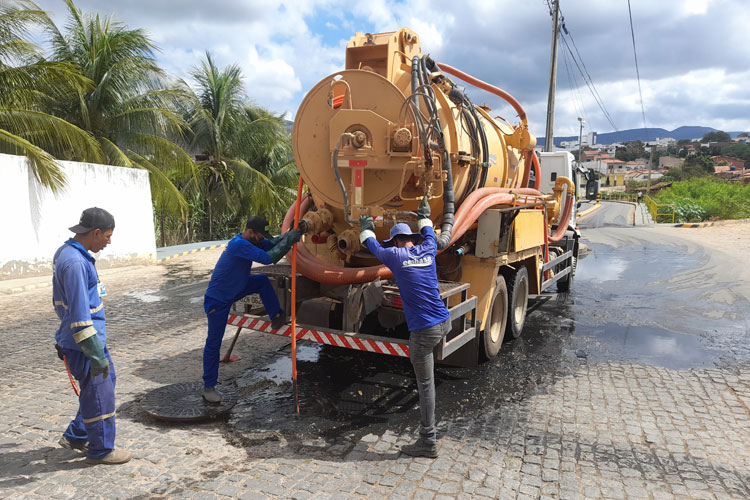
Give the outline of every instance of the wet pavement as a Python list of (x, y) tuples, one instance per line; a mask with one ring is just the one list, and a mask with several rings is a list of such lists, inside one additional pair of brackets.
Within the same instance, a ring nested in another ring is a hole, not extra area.
[[(291, 385), (290, 347), (287, 338), (243, 332), (234, 350), (241, 361), (220, 367), (221, 383), (237, 392), (237, 403), (224, 420), (186, 424), (163, 422), (150, 417), (141, 406), (155, 388), (198, 380), (205, 325), (201, 298), (219, 251), (211, 250), (155, 266), (101, 274), (110, 292), (106, 302), (110, 346), (118, 373), (118, 446), (135, 450), (135, 460), (117, 468), (86, 467), (72, 452), (56, 447), (60, 432), (75, 411), (75, 397), (48, 341), (57, 325), (49, 307), (49, 290), (35, 290), (0, 298), (4, 318), (0, 323), (0, 346), (6, 354), (0, 415), (0, 496), (12, 498), (360, 498), (715, 499), (750, 498), (750, 372), (746, 293), (716, 268), (710, 251), (670, 240), (646, 229), (618, 225), (610, 218), (623, 216), (603, 209), (599, 228), (583, 229), (588, 253), (580, 262), (571, 294), (546, 294), (532, 299), (522, 337), (505, 343), (498, 358), (474, 368), (436, 367), (440, 459), (414, 459), (398, 454), (399, 447), (415, 438), (418, 400), (409, 360), (300, 342), (298, 347), (298, 386)], [(228, 328), (223, 352), (234, 334)]]

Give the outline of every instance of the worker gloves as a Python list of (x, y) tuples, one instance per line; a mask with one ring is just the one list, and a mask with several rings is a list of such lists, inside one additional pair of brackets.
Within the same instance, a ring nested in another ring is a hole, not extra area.
[(83, 353), (90, 360), (90, 376), (93, 378), (100, 374), (104, 375), (104, 378), (108, 377), (110, 366), (108, 358), (104, 354), (102, 346), (96, 335), (88, 337), (77, 344)]
[(295, 228), (274, 239), (273, 242), (274, 246), (266, 252), (274, 264), (276, 263), (288, 253), (294, 243), (296, 243), (300, 240), (303, 233), (300, 228)]
[(427, 196), (424, 196), (417, 210), (417, 214), (419, 219), (429, 218), (431, 214), (431, 211)]
[(373, 219), (371, 216), (367, 216), (361, 215), (360, 217), (360, 221), (361, 231), (374, 231), (375, 228)]

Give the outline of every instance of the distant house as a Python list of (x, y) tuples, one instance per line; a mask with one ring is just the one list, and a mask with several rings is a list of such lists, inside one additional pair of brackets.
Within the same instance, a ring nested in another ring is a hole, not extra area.
[(659, 160), (659, 168), (680, 168), (686, 159), (683, 158), (674, 157), (668, 156), (662, 156)]
[(633, 170), (625, 174), (625, 181), (646, 181), (650, 178), (652, 182), (659, 178), (663, 177), (664, 173), (660, 171), (656, 170), (650, 170), (650, 174), (648, 169), (642, 169), (638, 170)]
[(741, 133), (734, 139), (739, 143), (749, 144), (750, 142), (750, 134), (746, 133)]
[(732, 166), (737, 170), (741, 170), (745, 168), (745, 161), (737, 158), (726, 156), (713, 156), (712, 159), (717, 169), (720, 163), (727, 163), (728, 165)]

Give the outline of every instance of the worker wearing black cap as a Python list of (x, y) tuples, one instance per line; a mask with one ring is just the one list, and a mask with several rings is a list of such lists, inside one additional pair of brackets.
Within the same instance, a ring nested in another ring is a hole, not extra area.
[(272, 329), (276, 330), (286, 323), (286, 315), (281, 308), (274, 290), (267, 276), (263, 274), (251, 274), (253, 262), (267, 265), (278, 262), (300, 238), (306, 227), (304, 224), (276, 238), (270, 237), (265, 227), (269, 224), (264, 216), (252, 216), (247, 221), (245, 230), (229, 241), (214, 270), (204, 298), (204, 307), (208, 321), (208, 332), (203, 357), (203, 377), (204, 385), (203, 398), (210, 403), (220, 403), (221, 395), (216, 389), (221, 345), (230, 309), (234, 302), (250, 294), (259, 294), (272, 325)]
[(381, 245), (375, 237), (372, 217), (360, 217), (361, 230), (360, 241), (367, 246), (368, 250), (392, 271), (400, 293), (407, 324), (410, 331), (409, 346), (409, 356), (415, 372), (420, 404), (420, 438), (414, 443), (400, 447), (406, 455), (434, 458), (438, 457), (435, 418), (435, 395), (433, 350), (450, 330), (450, 314), (440, 296), (435, 262), (437, 243), (430, 218), (430, 208), (426, 196), (420, 204), (417, 212), (419, 232), (414, 234), (407, 223), (396, 223), (390, 231), (390, 238)]
[(53, 259), (53, 304), (61, 323), (55, 335), (56, 345), (60, 358), (64, 360), (70, 372), (80, 383), (79, 409), (75, 418), (69, 425), (59, 442), (60, 446), (86, 453), (88, 464), (120, 464), (131, 460), (131, 452), (114, 448), (115, 434), (115, 371), (106, 343), (105, 315), (102, 296), (106, 294), (95, 267), (95, 259), (89, 252), (99, 252), (109, 244), (115, 225), (114, 217), (104, 209), (93, 207), (83, 211), (78, 224), (69, 228), (76, 235), (64, 243), (56, 252)]

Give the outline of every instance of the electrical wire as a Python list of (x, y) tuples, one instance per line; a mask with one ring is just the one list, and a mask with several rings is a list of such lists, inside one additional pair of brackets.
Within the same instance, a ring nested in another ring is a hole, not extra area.
[(641, 85), (635, 40), (631, 6), (630, 0), (627, 1), (628, 7), (629, 19), (630, 23), (631, 37), (632, 41), (635, 65), (636, 72), (639, 92), (640, 102), (642, 113), (644, 132), (646, 136), (646, 140), (648, 140), (648, 131), (646, 123), (646, 119), (644, 103), (642, 93)]
[(574, 55), (566, 39), (563, 37), (562, 39), (566, 48), (571, 55), (576, 66), (581, 74), (583, 79), (597, 104), (610, 125), (614, 130), (619, 132), (619, 130), (615, 124), (604, 103), (595, 87), (593, 81), (588, 74), (589, 73), (580, 67), (583, 65), (582, 59), (579, 65), (579, 59)]
[(587, 123), (590, 123), (589, 119), (586, 112), (584, 103), (579, 90), (579, 84), (572, 69), (572, 62), (568, 53), (563, 50), (563, 59), (568, 77), (569, 86), (573, 100), (574, 106), (576, 109), (577, 116), (582, 116)]

